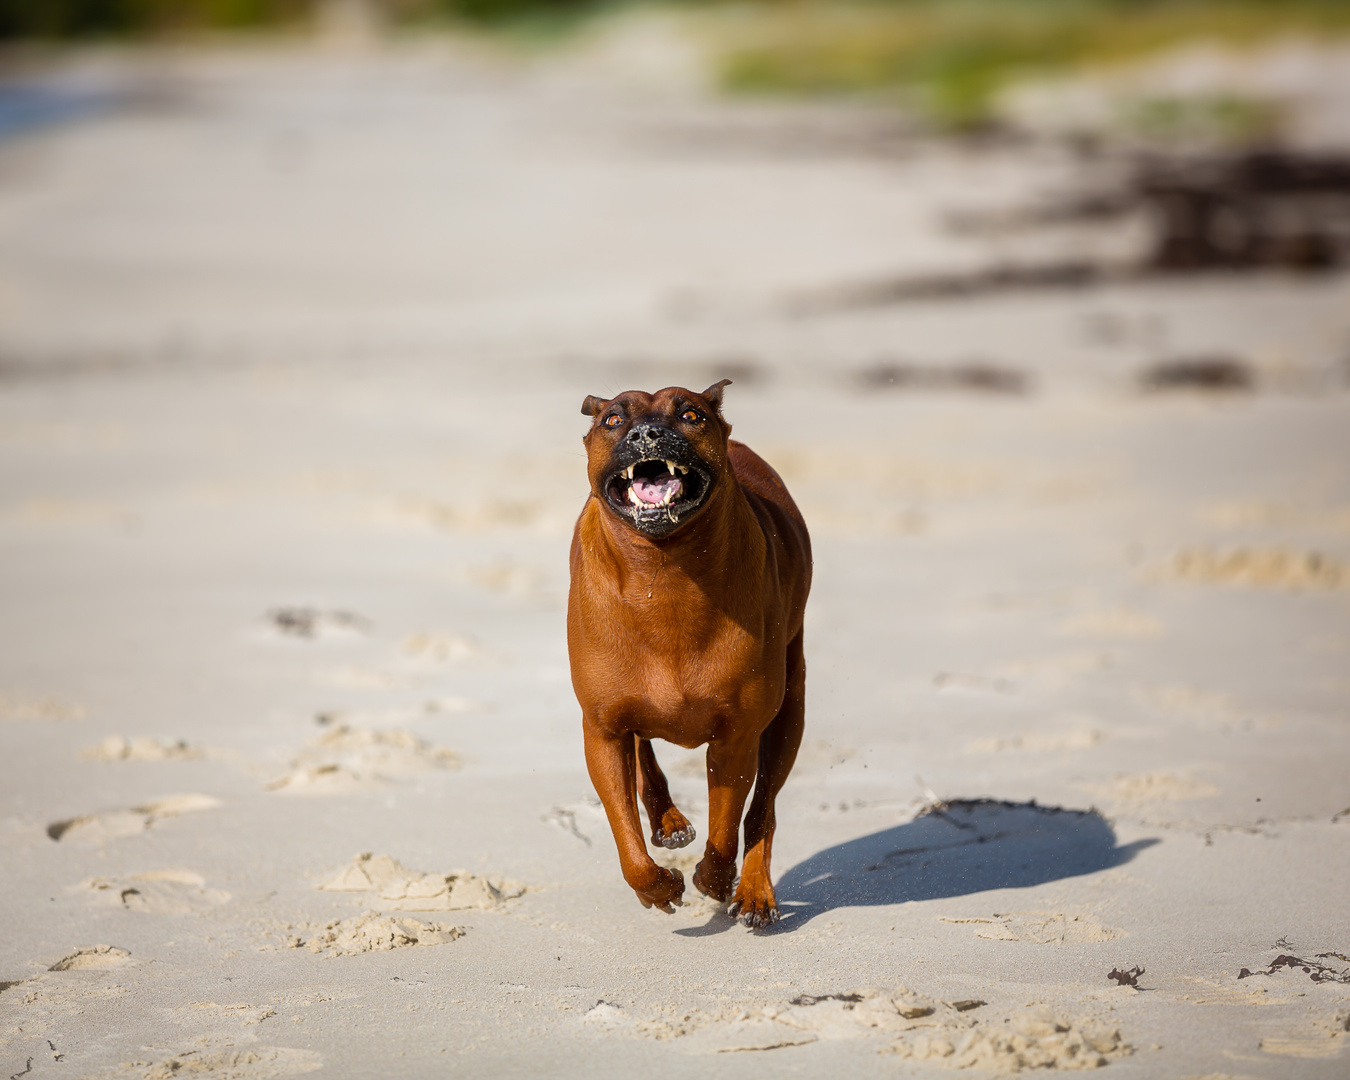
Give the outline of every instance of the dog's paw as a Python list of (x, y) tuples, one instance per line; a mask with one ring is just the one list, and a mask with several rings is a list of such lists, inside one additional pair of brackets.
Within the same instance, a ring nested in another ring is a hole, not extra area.
[(736, 900), (728, 907), (728, 914), (752, 930), (764, 930), (780, 920), (780, 912), (775, 902), (759, 900)]
[(765, 930), (779, 920), (780, 914), (774, 890), (761, 862), (757, 859), (748, 858), (739, 885), (728, 909), (730, 915), (752, 930)]
[(719, 902), (724, 902), (731, 898), (736, 882), (734, 862), (726, 863), (717, 862), (706, 854), (694, 870), (693, 883), (700, 892)]
[(696, 838), (695, 829), (685, 816), (675, 807), (671, 806), (654, 827), (652, 833), (652, 843), (667, 849), (678, 849), (686, 846)]
[(635, 888), (635, 894), (645, 909), (655, 907), (668, 914), (673, 914), (675, 906), (681, 905), (685, 884), (682, 872), (678, 869), (657, 867), (658, 873), (655, 884), (648, 888)]

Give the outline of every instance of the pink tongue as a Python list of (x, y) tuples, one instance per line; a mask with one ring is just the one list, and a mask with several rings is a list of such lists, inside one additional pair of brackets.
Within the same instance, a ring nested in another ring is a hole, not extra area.
[(667, 491), (671, 494), (672, 499), (680, 494), (682, 487), (682, 482), (680, 478), (672, 476), (666, 476), (653, 480), (640, 477), (635, 477), (632, 482), (632, 489), (643, 502), (651, 504), (659, 504), (664, 501)]

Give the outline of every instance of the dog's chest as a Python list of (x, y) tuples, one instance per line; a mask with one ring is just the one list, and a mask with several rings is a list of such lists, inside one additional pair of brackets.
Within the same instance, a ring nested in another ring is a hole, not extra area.
[(710, 633), (695, 633), (692, 625), (663, 622), (654, 640), (646, 640), (639, 631), (630, 642), (626, 676), (615, 686), (616, 696), (642, 735), (693, 746), (724, 736), (728, 725), (768, 723), (781, 703), (784, 681), (783, 658), (775, 655), (774, 643), (727, 621)]

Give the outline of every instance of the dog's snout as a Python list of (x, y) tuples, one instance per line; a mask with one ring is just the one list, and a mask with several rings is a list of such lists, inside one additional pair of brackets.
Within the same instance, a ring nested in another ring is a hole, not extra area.
[(669, 429), (657, 424), (647, 423), (635, 426), (630, 432), (626, 440), (643, 450), (654, 448), (665, 440), (674, 438), (675, 434)]

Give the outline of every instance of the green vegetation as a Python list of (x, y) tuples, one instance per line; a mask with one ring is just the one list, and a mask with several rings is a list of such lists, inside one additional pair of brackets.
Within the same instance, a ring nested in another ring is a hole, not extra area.
[(311, 0), (0, 0), (0, 39), (29, 38), (77, 38), (205, 27), (240, 27), (283, 24), (303, 18), (311, 8)]
[(579, 17), (594, 14), (602, 5), (593, 0), (425, 0), (425, 8), (442, 15), (471, 22), (501, 25), (522, 21), (533, 23), (569, 22)]
[(993, 94), (1015, 76), (1133, 58), (1185, 40), (1213, 40), (1243, 44), (1288, 31), (1320, 33), (1350, 31), (1350, 4), (1344, 0), (881, 0), (766, 2), (747, 8), (731, 30), (734, 41), (724, 53), (723, 82), (734, 91), (783, 93), (905, 93), (916, 97), (936, 119), (957, 127), (977, 124), (986, 118)]
[[(607, 14), (629, 10), (639, 5), (633, 0), (399, 0), (403, 22), (422, 25), (459, 27), (471, 30), (482, 30), (518, 45), (547, 47), (565, 40), (570, 35)], [(682, 4), (684, 0), (663, 0), (674, 5)]]
[(1248, 144), (1267, 139), (1279, 130), (1281, 118), (1280, 109), (1272, 102), (1228, 95), (1200, 95), (1191, 97), (1153, 97), (1139, 101), (1121, 118), (1127, 127), (1154, 140), (1178, 142), (1199, 139), (1231, 144)]
[[(0, 40), (22, 38), (66, 39), (121, 35), (138, 36), (165, 32), (213, 28), (252, 28), (300, 24), (311, 18), (322, 0), (0, 0)], [(584, 17), (613, 5), (591, 0), (371, 0), (391, 21), (419, 23), (450, 21), (516, 30), (522, 26), (571, 26)]]

